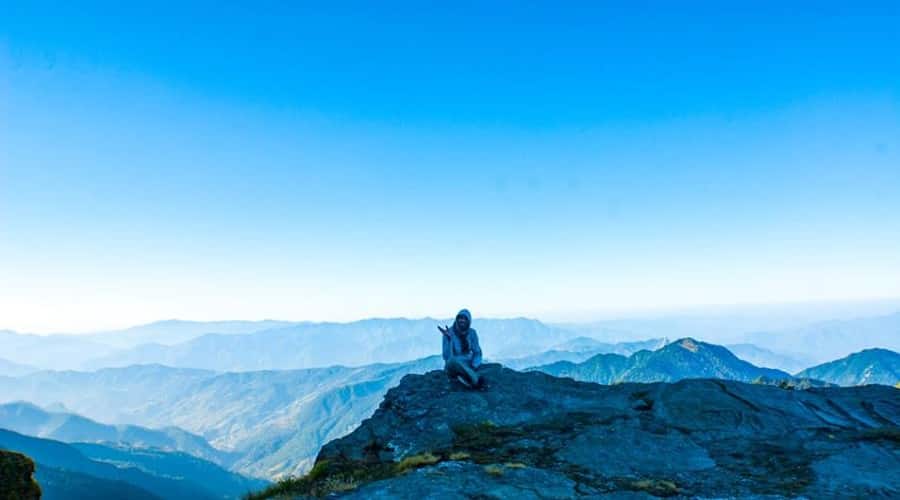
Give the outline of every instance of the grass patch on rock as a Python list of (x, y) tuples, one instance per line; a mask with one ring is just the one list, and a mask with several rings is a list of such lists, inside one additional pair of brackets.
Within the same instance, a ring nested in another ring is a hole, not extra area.
[(399, 473), (404, 473), (414, 469), (439, 462), (441, 458), (429, 452), (411, 456), (402, 459), (396, 466), (396, 471)]
[(503, 466), (495, 464), (484, 465), (484, 471), (488, 474), (492, 476), (501, 476), (505, 473)]
[(652, 495), (660, 497), (666, 497), (678, 495), (680, 491), (676, 484), (673, 481), (664, 479), (641, 479), (631, 483), (631, 487), (633, 490), (645, 492)]

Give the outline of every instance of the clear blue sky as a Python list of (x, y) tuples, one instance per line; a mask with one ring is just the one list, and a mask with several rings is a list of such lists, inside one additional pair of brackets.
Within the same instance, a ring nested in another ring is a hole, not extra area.
[(478, 315), (526, 315), (552, 319), (582, 318), (601, 311), (694, 305), (900, 296), (900, 6), (895, 2), (749, 2), (743, 7), (716, 2), (520, 3), (451, 2), (446, 4), (321, 2), (321, 7), (259, 1), (240, 7), (211, 3), (174, 3), (3, 2), (0, 20), (0, 328), (42, 331), (103, 328), (171, 317), (190, 319), (263, 318), (345, 320), (369, 316), (448, 315), (463, 305)]

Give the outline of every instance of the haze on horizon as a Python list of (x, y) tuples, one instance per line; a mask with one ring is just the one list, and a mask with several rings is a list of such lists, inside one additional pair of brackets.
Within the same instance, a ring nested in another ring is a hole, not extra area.
[(29, 332), (102, 330), (169, 318), (347, 320), (369, 317), (442, 317), (465, 305), (481, 315), (584, 319), (604, 311), (665, 310), (712, 304), (762, 304), (900, 298), (900, 58), (900, 9), (888, 2), (784, 4), (770, 1), (711, 13), (701, 5), (624, 8), (586, 3), (560, 11), (551, 4), (439, 6), (426, 11), (406, 5), (277, 6), (252, 11), (216, 3), (150, 8), (100, 3), (46, 6), (31, 2), (7, 7), (0, 21), (0, 327)]

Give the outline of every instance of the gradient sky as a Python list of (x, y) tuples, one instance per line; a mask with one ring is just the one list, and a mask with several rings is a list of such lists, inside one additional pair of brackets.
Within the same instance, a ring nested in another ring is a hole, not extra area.
[(896, 2), (749, 2), (743, 7), (718, 3), (626, 2), (546, 3), (452, 2), (425, 10), (423, 3), (251, 2), (242, 7), (219, 3), (152, 3), (3, 2), (0, 20), (0, 327), (39, 332), (109, 328), (166, 318), (347, 320), (371, 316), (449, 315), (464, 305), (478, 315), (525, 315), (551, 319), (585, 318), (606, 311), (703, 305), (900, 296), (900, 5)]

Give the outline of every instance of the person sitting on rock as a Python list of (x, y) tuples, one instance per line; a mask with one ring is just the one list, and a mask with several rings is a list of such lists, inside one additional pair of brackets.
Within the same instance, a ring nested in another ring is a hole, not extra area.
[(477, 371), (482, 362), (482, 352), (480, 347), (476, 330), (470, 327), (471, 323), (471, 313), (466, 309), (462, 309), (457, 315), (452, 327), (438, 326), (438, 330), (443, 334), (442, 355), (445, 362), (445, 370), (449, 376), (455, 377), (463, 384), (473, 388), (478, 387), (482, 384), (482, 380)]

